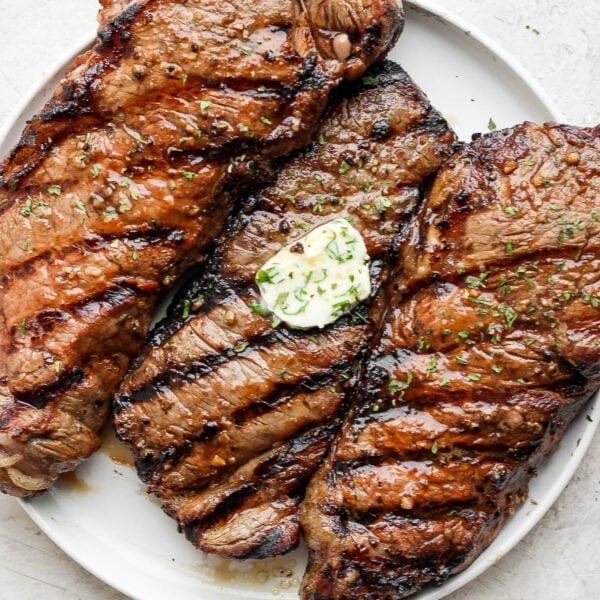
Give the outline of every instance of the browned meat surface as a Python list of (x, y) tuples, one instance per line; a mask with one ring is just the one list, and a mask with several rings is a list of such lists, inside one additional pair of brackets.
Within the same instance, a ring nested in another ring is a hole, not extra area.
[(301, 589), (303, 599), (388, 600), (406, 597), (430, 582), (439, 583), (464, 568), (491, 542), (503, 523), (527, 494), (528, 482), (543, 459), (555, 449), (566, 427), (598, 385), (600, 350), (600, 129), (528, 124), (483, 136), (459, 152), (443, 166), (400, 254), (397, 276), (389, 280), (397, 290), (380, 337), (369, 350), (361, 383), (333, 451), (309, 485), (300, 517), (310, 550), (309, 567)]
[(77, 60), (41, 114), (30, 122), (16, 148), (0, 165), (0, 316), (0, 490), (16, 495), (31, 495), (48, 487), (60, 473), (72, 469), (99, 446), (97, 431), (107, 415), (109, 401), (145, 337), (156, 300), (186, 266), (202, 258), (208, 244), (219, 231), (233, 201), (249, 183), (259, 181), (274, 158), (308, 143), (332, 88), (344, 77), (356, 77), (394, 42), (402, 26), (401, 11), (394, 0), (318, 0), (196, 1), (148, 0), (105, 2), (99, 17), (101, 27), (95, 47)]
[[(284, 167), (273, 185), (247, 201), (242, 211), (232, 219), (205, 272), (192, 283), (151, 338), (142, 359), (125, 381), (115, 408), (118, 433), (134, 450), (140, 475), (163, 500), (166, 511), (175, 518), (192, 542), (205, 551), (231, 557), (263, 557), (287, 551), (296, 546), (299, 538), (298, 507), (306, 483), (326, 451), (338, 425), (343, 393), (339, 382), (349, 375), (355, 358), (379, 322), (384, 300), (377, 292), (388, 273), (391, 252), (419, 202), (423, 184), (449, 154), (454, 138), (445, 121), (399, 67), (389, 62), (366, 75), (361, 84), (346, 87), (327, 114), (312, 146)], [(364, 303), (352, 314), (321, 330), (300, 331), (281, 326), (274, 330), (268, 317), (253, 310), (260, 299), (253, 280), (264, 263), (281, 249), (314, 228), (338, 217), (346, 217), (362, 233), (371, 259), (372, 301)]]

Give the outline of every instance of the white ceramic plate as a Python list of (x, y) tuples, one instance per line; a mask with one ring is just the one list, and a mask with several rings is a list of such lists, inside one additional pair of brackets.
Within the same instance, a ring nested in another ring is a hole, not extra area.
[[(141, 600), (162, 600), (166, 598), (211, 600), (297, 598), (297, 588), (304, 568), (305, 554), (303, 548), (285, 557), (264, 561), (225, 561), (200, 554), (176, 531), (175, 524), (146, 493), (133, 469), (118, 458), (126, 455), (108, 437), (104, 449), (41, 498), (23, 502), (23, 507), (44, 532), (77, 562), (101, 579), (133, 598)], [(491, 119), (499, 128), (526, 121), (562, 120), (561, 116), (530, 76), (491, 41), (451, 15), (432, 9), (425, 0), (408, 5), (406, 29), (399, 43), (390, 56), (402, 64), (449, 120), (461, 138), (467, 140), (473, 132), (485, 132)], [(509, 521), (498, 537), (470, 568), (438, 588), (429, 589), (414, 597), (419, 600), (438, 600), (473, 579), (505, 554), (531, 530), (559, 495), (572, 476), (593, 436), (598, 419), (586, 420), (598, 403), (597, 397), (570, 429), (560, 448), (532, 483), (530, 498)], [(1, 135), (0, 153), (4, 154), (18, 138), (26, 118), (34, 114), (53, 90), (64, 68), (63, 64), (22, 108)]]

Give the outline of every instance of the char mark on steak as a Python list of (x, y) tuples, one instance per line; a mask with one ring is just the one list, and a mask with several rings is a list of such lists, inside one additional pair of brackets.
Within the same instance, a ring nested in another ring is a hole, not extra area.
[[(341, 384), (349, 375), (360, 351), (379, 323), (386, 299), (378, 292), (388, 273), (390, 260), (409, 218), (419, 204), (423, 185), (449, 154), (454, 138), (446, 123), (401, 68), (388, 61), (339, 93), (327, 113), (312, 145), (284, 166), (272, 186), (250, 197), (229, 223), (204, 271), (187, 287), (149, 339), (141, 357), (123, 385), (115, 405), (118, 434), (135, 451), (139, 475), (161, 499), (193, 543), (205, 551), (237, 558), (262, 557), (288, 551), (299, 543), (298, 508), (307, 481), (325, 453), (337, 427), (344, 394)], [(253, 280), (263, 264), (281, 249), (317, 227), (342, 216), (361, 232), (371, 259), (372, 298), (324, 329), (295, 330), (283, 325), (275, 328), (260, 309), (260, 298)]]
[[(384, 54), (400, 32), (403, 14), (394, 0), (375, 0), (366, 7), (358, 0), (304, 0), (212, 1), (139, 0), (117, 3), (106, 0), (100, 15), (100, 31), (93, 49), (77, 58), (47, 105), (27, 126), (18, 144), (0, 164), (0, 310), (3, 322), (0, 338), (0, 490), (15, 495), (33, 495), (47, 488), (63, 472), (73, 469), (99, 446), (97, 432), (105, 420), (111, 398), (145, 338), (156, 301), (187, 266), (202, 259), (211, 240), (218, 234), (234, 201), (250, 183), (254, 184), (270, 173), (272, 160), (308, 143), (332, 88), (344, 77), (355, 77)], [(340, 12), (319, 12), (322, 7), (338, 7)]]
[(390, 278), (394, 297), (380, 334), (368, 350), (352, 407), (330, 454), (309, 485), (300, 518), (309, 547), (309, 567), (302, 586), (302, 598), (348, 600), (404, 597), (464, 569), (489, 545), (506, 519), (526, 497), (529, 481), (544, 458), (555, 449), (568, 425), (598, 386), (600, 355), (600, 187), (600, 129), (526, 123), (511, 129), (486, 134), (461, 150), (442, 167), (400, 253), (395, 276)]

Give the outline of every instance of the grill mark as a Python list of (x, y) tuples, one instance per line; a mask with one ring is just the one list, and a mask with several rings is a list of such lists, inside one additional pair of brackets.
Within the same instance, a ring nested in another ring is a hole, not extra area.
[(410, 133), (415, 132), (419, 134), (430, 134), (437, 135), (441, 134), (447, 130), (447, 123), (443, 116), (436, 112), (431, 110), (431, 107), (425, 103), (423, 103), (424, 111), (424, 116), (417, 121), (413, 126), (409, 127), (407, 134)]
[[(510, 406), (512, 397), (505, 394), (525, 389), (538, 392), (547, 392), (553, 395), (557, 393), (557, 384), (563, 387), (565, 394), (573, 397), (580, 390), (585, 390), (587, 380), (586, 370), (590, 368), (580, 364), (574, 364), (558, 353), (547, 351), (544, 359), (555, 361), (564, 374), (545, 385), (531, 385), (526, 388), (521, 384), (506, 383), (499, 387), (491, 387), (491, 383), (486, 385), (480, 384), (481, 389), (487, 389), (489, 393), (488, 400), (493, 403), (505, 403)], [(417, 357), (429, 356), (429, 354), (422, 354), (409, 348), (393, 348), (388, 354), (383, 354), (380, 349), (374, 349), (371, 354), (371, 359), (366, 366), (368, 376), (363, 383), (364, 395), (371, 398), (385, 398), (391, 401), (392, 397), (389, 392), (388, 383), (393, 377), (393, 372), (398, 373), (406, 371), (405, 365), (410, 363)], [(371, 420), (383, 417), (383, 413), (379, 413), (378, 417), (374, 417), (369, 403), (366, 402), (357, 408), (357, 426), (362, 428)], [(436, 393), (427, 400), (427, 395), (417, 397), (411, 393), (410, 403), (413, 408), (423, 410), (438, 401)], [(447, 389), (444, 393), (445, 402), (461, 404), (465, 391)], [(435, 351), (433, 355), (453, 356), (453, 347), (449, 352)], [(430, 386), (428, 382), (422, 382), (421, 386), (427, 392)]]
[[(180, 246), (185, 240), (185, 232), (180, 229), (173, 229), (154, 225), (116, 234), (111, 234), (87, 236), (80, 241), (72, 244), (62, 249), (55, 255), (54, 259), (64, 259), (70, 254), (96, 252), (109, 248), (111, 242), (118, 240), (127, 241), (129, 245), (140, 250), (156, 245), (171, 247)], [(1, 280), (4, 287), (9, 286), (14, 279), (30, 275), (36, 271), (36, 267), (40, 264), (48, 264), (53, 258), (52, 253), (48, 250), (17, 265), (6, 267)]]
[[(455, 272), (449, 272), (441, 276), (439, 272), (434, 270), (425, 278), (413, 278), (407, 282), (407, 288), (403, 296), (405, 301), (411, 297), (428, 288), (433, 284), (440, 285), (446, 283), (450, 283), (459, 287), (463, 287), (465, 278), (469, 275), (480, 275), (482, 267), (491, 272), (500, 272), (520, 264), (534, 262), (538, 259), (558, 259), (575, 261), (576, 257), (582, 250), (582, 246), (574, 245), (568, 248), (558, 246), (550, 248), (542, 248), (529, 252), (525, 252), (514, 259), (508, 256), (496, 257), (485, 264), (466, 270), (459, 275)], [(580, 260), (590, 254), (596, 258), (600, 257), (600, 245), (596, 247), (590, 244), (591, 239), (587, 239)], [(449, 217), (443, 215), (436, 223), (438, 229), (447, 229), (451, 226)], [(421, 248), (425, 237), (424, 231), (420, 231), (416, 244), (416, 248)], [(568, 252), (572, 252), (572, 256), (567, 256)], [(497, 293), (496, 288), (490, 292)], [(481, 291), (486, 291), (483, 287)]]
[[(485, 456), (478, 456), (473, 460), (456, 460), (451, 458), (451, 464), (457, 466), (462, 464), (473, 465), (477, 469), (482, 469), (481, 477), (472, 482), (464, 477), (464, 485), (469, 485), (471, 498), (462, 500), (453, 499), (442, 502), (432, 497), (430, 491), (424, 490), (418, 492), (410, 509), (404, 510), (395, 504), (392, 510), (388, 502), (381, 502), (376, 508), (372, 506), (364, 510), (353, 508), (349, 514), (347, 505), (334, 507), (337, 512), (342, 511), (346, 515), (351, 514), (358, 523), (359, 515), (372, 520), (378, 516), (385, 516), (390, 513), (428, 520), (433, 515), (445, 514), (447, 507), (476, 507), (492, 512), (508, 497), (521, 489), (523, 478), (528, 478), (526, 470), (527, 464), (506, 456), (491, 461)], [(332, 484), (331, 480), (326, 483), (332, 490), (340, 488), (340, 484), (347, 489), (353, 489), (353, 475), (351, 470), (340, 473), (331, 471), (335, 476), (336, 483)], [(369, 474), (376, 482), (378, 466), (361, 465), (362, 475)], [(445, 463), (435, 464), (435, 468), (442, 470)], [(495, 473), (496, 467), (503, 467), (505, 472)], [(431, 460), (422, 462), (426, 468), (428, 461), (431, 465)], [(486, 466), (490, 468), (489, 472), (485, 472)], [(369, 484), (374, 488), (374, 483)], [(396, 466), (402, 466), (401, 462)]]
[(459, 456), (451, 451), (438, 450), (434, 456), (430, 450), (401, 448), (396, 451), (391, 450), (384, 454), (370, 455), (366, 454), (355, 460), (335, 460), (332, 467), (337, 476), (343, 476), (365, 467), (376, 469), (391, 459), (396, 460), (398, 465), (406, 462), (423, 463), (447, 459), (454, 463), (472, 464), (476, 460), (491, 461), (498, 463), (527, 460), (544, 442), (543, 434), (539, 439), (533, 440), (522, 448), (513, 450), (508, 446), (500, 444), (489, 446), (482, 449), (476, 445), (472, 446), (460, 443), (453, 444), (451, 448), (463, 451)]
[[(116, 415), (133, 404), (151, 401), (157, 393), (164, 389), (172, 391), (189, 382), (194, 382), (215, 372), (217, 368), (234, 358), (247, 356), (252, 352), (259, 349), (268, 349), (278, 344), (285, 345), (288, 341), (305, 337), (306, 331), (283, 330), (270, 330), (263, 334), (251, 337), (235, 345), (247, 342), (248, 346), (243, 352), (237, 352), (231, 347), (209, 354), (201, 360), (188, 364), (170, 368), (157, 375), (150, 381), (143, 384), (131, 392), (123, 394), (116, 399), (114, 411)], [(349, 324), (347, 319), (340, 319), (328, 332), (338, 331)]]
[(486, 503), (478, 504), (473, 501), (460, 502), (456, 501), (430, 507), (415, 507), (410, 510), (397, 509), (393, 513), (384, 507), (381, 511), (354, 511), (350, 513), (343, 508), (332, 504), (328, 505), (331, 515), (336, 517), (336, 521), (343, 522), (343, 532), (339, 531), (341, 536), (346, 536), (352, 523), (368, 528), (380, 521), (400, 529), (406, 526), (407, 522), (415, 528), (426, 527), (433, 521), (437, 522), (441, 531), (445, 530), (442, 523), (459, 519), (469, 522), (482, 518), (488, 518), (497, 514), (497, 508)]
[[(492, 261), (485, 265), (488, 271), (496, 270), (500, 271), (505, 270), (514, 265), (535, 262), (537, 258), (550, 260), (557, 259), (574, 261), (581, 250), (581, 246), (574, 245), (569, 248), (556, 247), (548, 248), (541, 248), (530, 252), (526, 252), (514, 259), (506, 258), (502, 257)], [(462, 287), (462, 280), (470, 274), (481, 274), (479, 267), (466, 271), (460, 275), (453, 273), (449, 273), (444, 276), (443, 280), (437, 280), (436, 283), (441, 282), (449, 282)], [(590, 238), (585, 242), (585, 253), (581, 256), (580, 260), (590, 254), (596, 258), (600, 258), (600, 244), (597, 246), (590, 245)], [(572, 258), (567, 256), (569, 251), (572, 252)], [(497, 293), (497, 289), (492, 291)], [(481, 291), (485, 291), (484, 287)]]
[(225, 519), (233, 512), (240, 508), (248, 497), (260, 487), (260, 482), (252, 481), (232, 491), (214, 508), (213, 512), (202, 519), (195, 519), (187, 523), (183, 527), (183, 532), (188, 540), (197, 546), (199, 535), (202, 533), (196, 529), (200, 527), (205, 529), (217, 523), (220, 519)]
[(351, 360), (341, 360), (336, 362), (329, 368), (315, 375), (305, 377), (294, 383), (286, 384), (280, 387), (274, 392), (252, 404), (236, 410), (231, 417), (232, 422), (238, 426), (242, 426), (248, 422), (275, 410), (287, 402), (300, 393), (309, 392), (315, 392), (319, 389), (330, 383), (335, 376), (341, 373), (351, 365)]
[[(148, 10), (150, 5), (155, 3), (155, 0), (147, 0), (142, 3), (131, 5), (121, 12), (109, 22), (106, 27), (98, 32), (98, 37), (101, 44), (99, 47), (99, 52), (105, 48), (110, 47), (114, 51), (115, 42), (123, 42), (128, 40), (126, 28), (132, 26), (135, 19), (142, 10)], [(115, 39), (118, 33), (119, 39)]]
[[(47, 310), (42, 311), (28, 321), (24, 327), (27, 332), (38, 342), (47, 334), (53, 331), (56, 326), (69, 321), (72, 314), (83, 319), (91, 316), (103, 314), (111, 309), (129, 304), (138, 296), (146, 295), (153, 292), (157, 285), (151, 285), (145, 288), (132, 281), (126, 281), (114, 285), (92, 296), (64, 306), (59, 309)], [(18, 334), (18, 328), (15, 324), (11, 329), (11, 334), (13, 338)], [(11, 349), (7, 353), (15, 350)]]
[[(228, 519), (232, 513), (243, 506), (244, 501), (254, 493), (263, 489), (263, 479), (279, 475), (286, 466), (297, 463), (297, 455), (304, 452), (330, 438), (332, 434), (332, 426), (328, 427), (316, 427), (295, 436), (277, 451), (273, 452), (257, 465), (253, 473), (254, 479), (229, 492), (225, 498), (213, 508), (212, 512), (203, 518), (193, 520), (185, 524), (184, 529), (187, 538), (194, 543), (198, 538), (200, 532), (195, 531), (200, 528), (206, 529)], [(296, 488), (303, 486), (303, 481), (298, 479)]]
[[(318, 425), (293, 436), (286, 445), (288, 447), (284, 455), (283, 451), (273, 456), (269, 457), (255, 469), (255, 474), (262, 479), (277, 476), (281, 470), (289, 465), (293, 465), (297, 464), (297, 456), (307, 451), (311, 448), (325, 441), (328, 442), (332, 439), (338, 427), (337, 423), (323, 425)], [(297, 484), (302, 485), (301, 480)]]
[[(277, 385), (275, 390), (267, 396), (250, 405), (234, 411), (231, 420), (236, 426), (241, 427), (251, 420), (275, 410), (296, 395), (305, 392), (314, 392), (331, 382), (334, 377), (342, 372), (350, 365), (351, 361), (345, 360), (336, 362), (329, 368), (316, 375), (304, 377), (296, 382)], [(191, 454), (194, 443), (201, 444), (212, 441), (221, 431), (221, 427), (214, 421), (208, 421), (200, 432), (178, 444), (174, 444), (160, 451), (155, 459), (150, 456), (140, 458), (136, 462), (136, 468), (141, 479), (148, 482), (152, 479), (152, 475), (160, 471), (165, 463), (168, 462), (171, 470), (175, 469), (181, 461)], [(295, 441), (291, 451), (297, 454), (303, 449)], [(281, 460), (279, 456), (273, 467), (281, 466)], [(268, 476), (266, 470), (263, 475)]]
[[(151, 290), (147, 288), (145, 289), (136, 282), (132, 281), (124, 281), (113, 286), (89, 298), (85, 299), (70, 306), (75, 314), (79, 317), (86, 317), (92, 314), (98, 314), (105, 311), (127, 303), (134, 299), (137, 295), (145, 295)], [(155, 288), (155, 285), (151, 285), (150, 288)]]
[[(289, 540), (289, 535), (285, 528), (280, 525), (275, 526), (267, 529), (263, 538), (257, 543), (250, 545), (245, 552), (236, 553), (235, 558), (240, 560), (251, 559), (258, 559), (269, 558), (279, 554), (284, 554), (288, 551), (292, 551), (297, 544)], [(285, 542), (285, 547), (282, 549), (282, 542)]]
[[(60, 123), (60, 117), (56, 121), (50, 121), (49, 126), (39, 114), (32, 122), (38, 128), (24, 132), (17, 143), (8, 154), (4, 161), (7, 167), (0, 169), (0, 190), (9, 190), (13, 192), (18, 188), (20, 181), (32, 173), (47, 156), (51, 149), (67, 134), (78, 135), (84, 131), (88, 131), (103, 124), (97, 117), (90, 115), (77, 121), (71, 121), (66, 119), (64, 123)], [(20, 169), (5, 179), (4, 175), (7, 168), (14, 165), (18, 162), (22, 163)], [(0, 215), (14, 204), (17, 197), (12, 197), (0, 210)], [(47, 141), (50, 137), (53, 141)], [(19, 156), (20, 152), (24, 156)]]
[(85, 374), (83, 370), (77, 367), (73, 367), (65, 370), (57, 377), (52, 381), (46, 384), (40, 385), (28, 390), (23, 390), (14, 392), (15, 399), (19, 402), (27, 404), (37, 409), (41, 409), (50, 401), (58, 397), (69, 390), (74, 388), (80, 383), (85, 380)]

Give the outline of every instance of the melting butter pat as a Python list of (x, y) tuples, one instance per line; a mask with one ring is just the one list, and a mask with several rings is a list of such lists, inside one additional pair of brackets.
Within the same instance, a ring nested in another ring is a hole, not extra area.
[(320, 226), (277, 253), (257, 272), (256, 281), (260, 291), (264, 308), (291, 327), (303, 329), (326, 326), (350, 311), (359, 303), (368, 298), (371, 292), (371, 284), (369, 272), (369, 256), (362, 236), (347, 220), (340, 218)]

